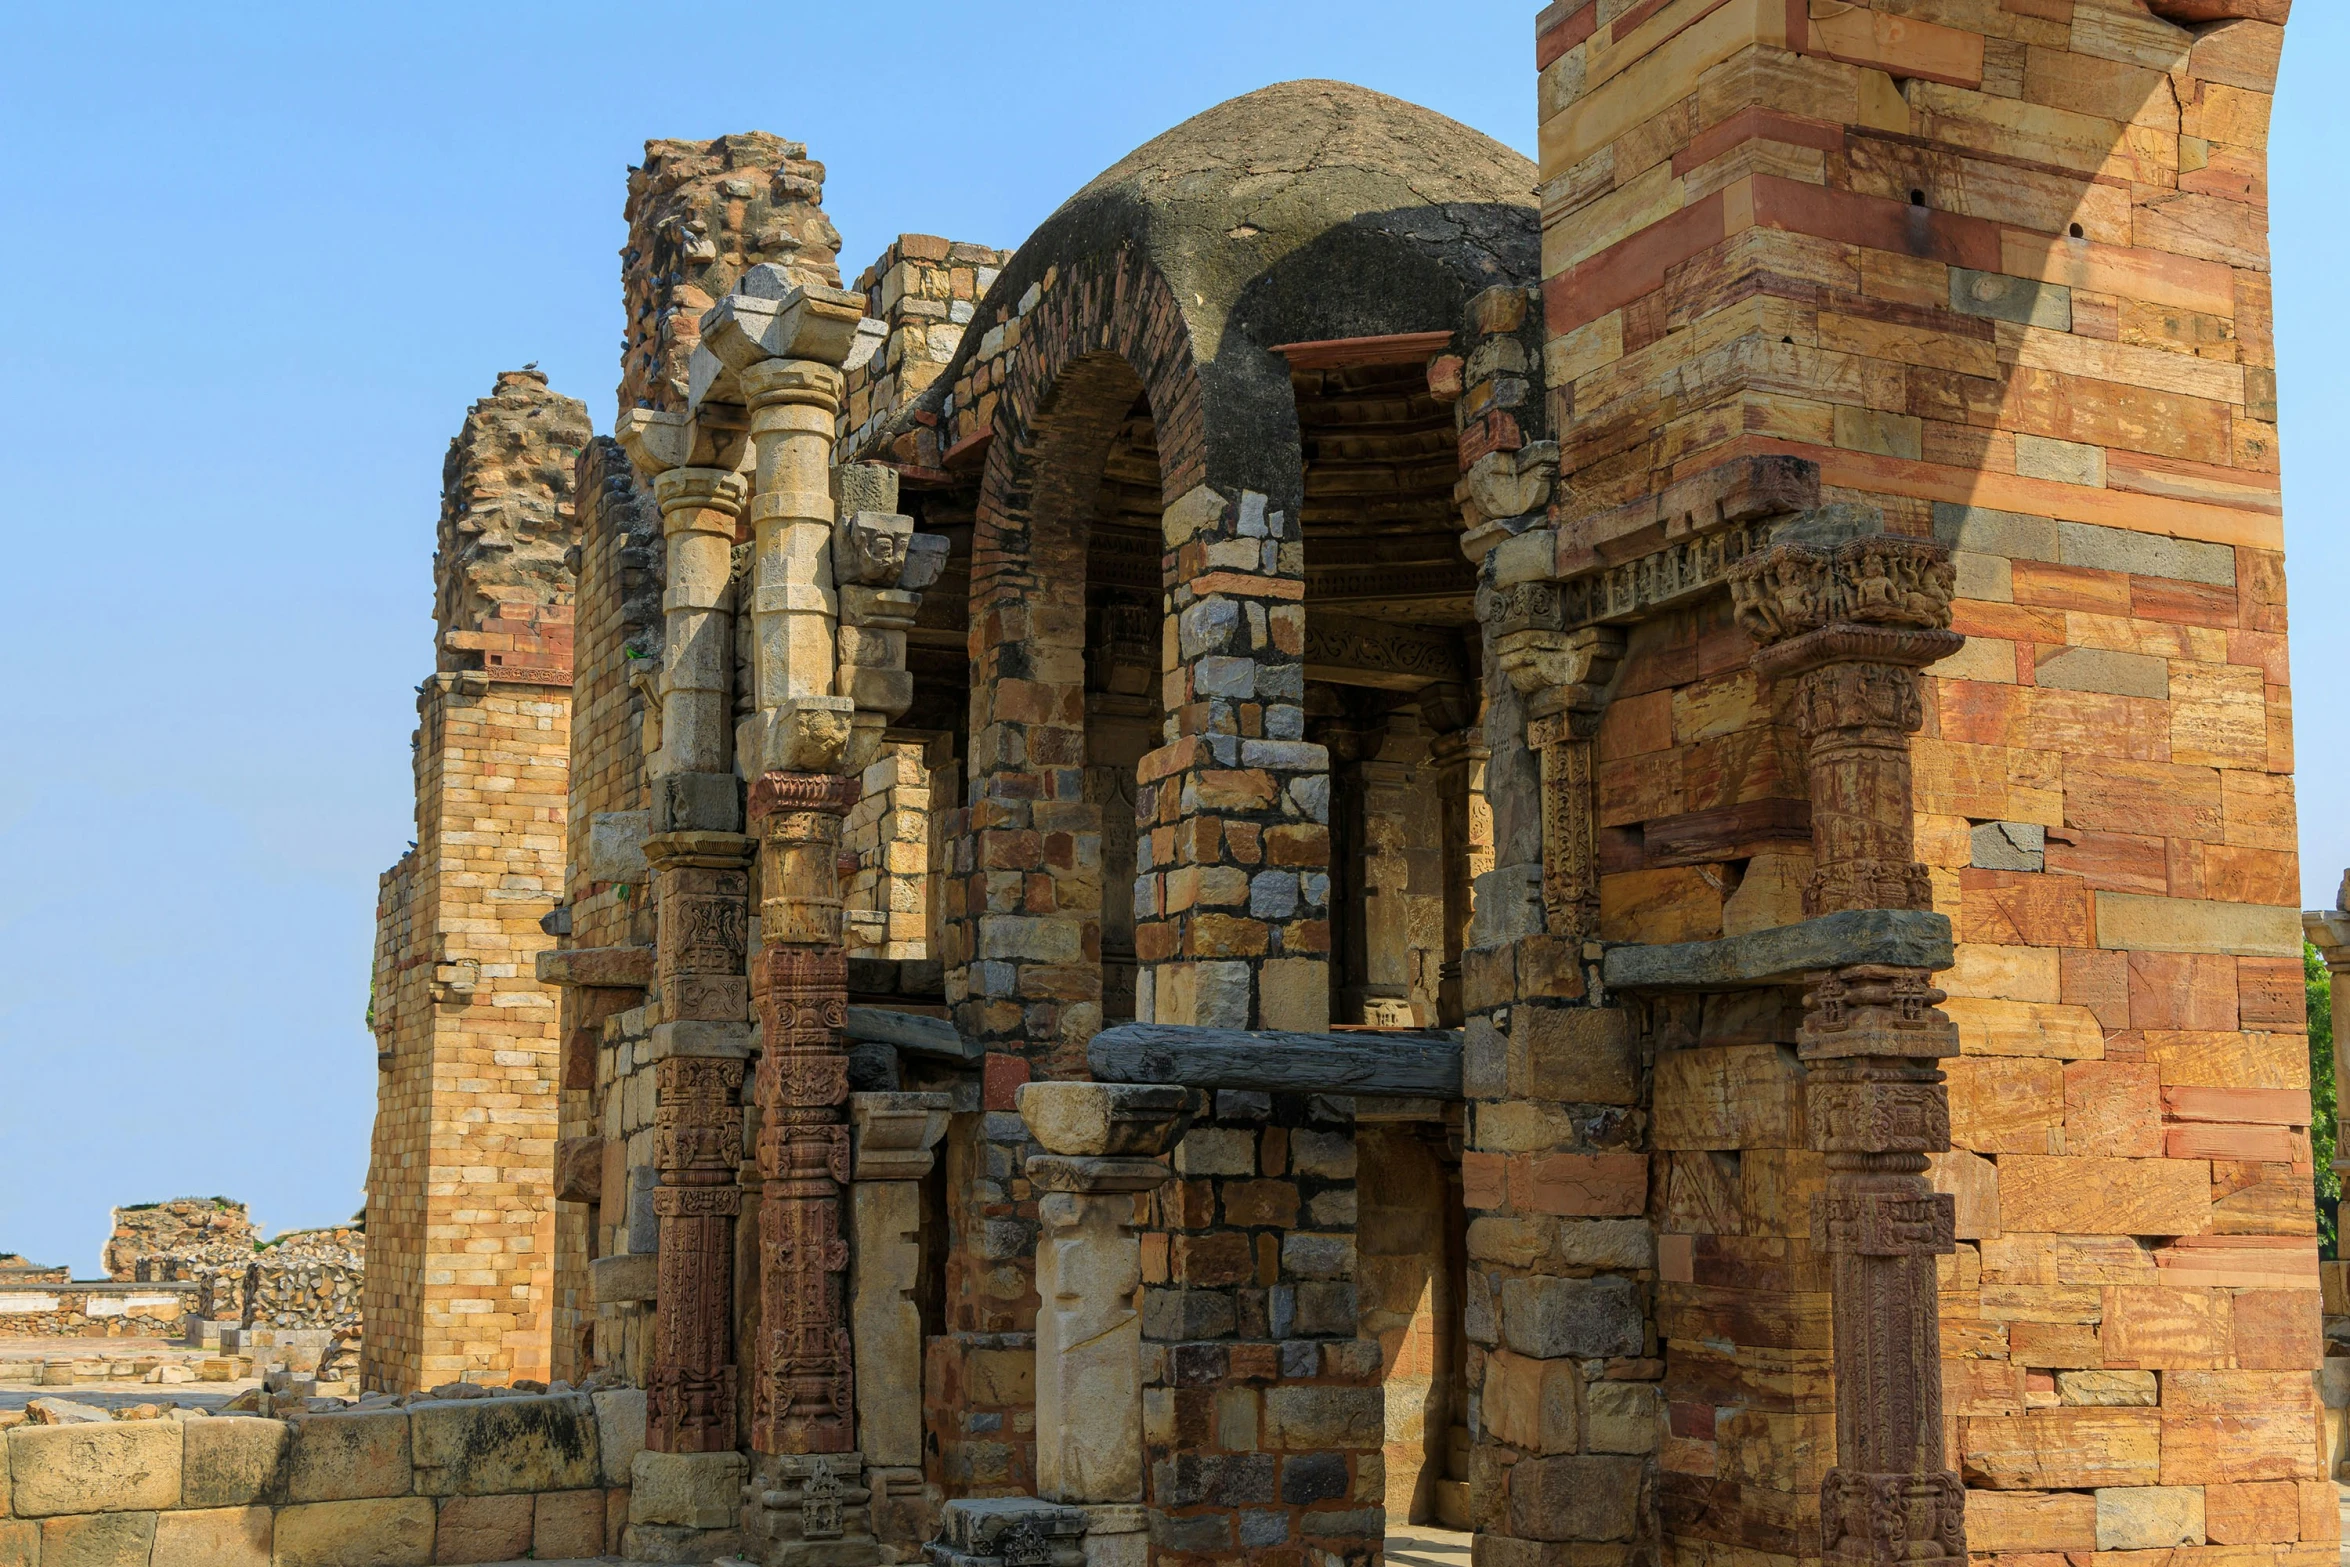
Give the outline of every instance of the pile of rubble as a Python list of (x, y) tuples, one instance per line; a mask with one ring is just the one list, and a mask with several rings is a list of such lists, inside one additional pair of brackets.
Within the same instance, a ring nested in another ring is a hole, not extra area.
[[(192, 1282), (199, 1286), (193, 1314), (202, 1320), (248, 1328), (329, 1329), (356, 1339), (360, 1325), (365, 1256), (365, 1232), (349, 1225), (288, 1232), (266, 1242), (254, 1243), (248, 1225), (240, 1238), (198, 1236), (179, 1246), (130, 1256), (131, 1277), (140, 1283)], [(117, 1210), (117, 1232), (106, 1253), (111, 1266), (123, 1241), (123, 1216), (149, 1210)]]
[(112, 1210), (113, 1229), (101, 1259), (109, 1277), (117, 1282), (154, 1281), (141, 1267), (159, 1257), (218, 1247), (239, 1248), (249, 1256), (256, 1240), (246, 1205), (223, 1197), (188, 1197), (155, 1203), (130, 1205)]

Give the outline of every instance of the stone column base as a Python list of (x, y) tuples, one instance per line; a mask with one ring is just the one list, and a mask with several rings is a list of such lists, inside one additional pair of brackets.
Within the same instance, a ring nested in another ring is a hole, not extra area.
[(880, 1567), (881, 1553), (871, 1526), (871, 1496), (861, 1452), (825, 1454), (756, 1455), (757, 1469), (747, 1521), (751, 1539), (748, 1553), (767, 1567)]
[(623, 1560), (634, 1562), (700, 1564), (726, 1559), (738, 1559), (745, 1541), (739, 1529), (700, 1530), (675, 1526), (630, 1524), (621, 1538)]
[[(923, 1547), (931, 1567), (1088, 1567), (1084, 1540), (1089, 1520), (1087, 1508), (1047, 1502), (1023, 1495), (981, 1499), (955, 1499), (943, 1508), (939, 1538)], [(1145, 1510), (1137, 1505), (1116, 1510), (1143, 1515)], [(1144, 1543), (1142, 1560), (1147, 1560), (1147, 1536), (1137, 1535)]]

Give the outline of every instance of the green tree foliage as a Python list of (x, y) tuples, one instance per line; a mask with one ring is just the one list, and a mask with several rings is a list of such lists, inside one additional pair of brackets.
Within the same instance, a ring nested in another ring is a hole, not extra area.
[(2330, 1260), (2337, 1258), (2337, 1211), (2341, 1192), (2339, 1175), (2333, 1168), (2336, 1137), (2336, 1090), (2330, 997), (2330, 975), (2315, 946), (2304, 942), (2304, 956), (2312, 1109), (2311, 1137), (2315, 1171), (2315, 1195), (2321, 1256)]

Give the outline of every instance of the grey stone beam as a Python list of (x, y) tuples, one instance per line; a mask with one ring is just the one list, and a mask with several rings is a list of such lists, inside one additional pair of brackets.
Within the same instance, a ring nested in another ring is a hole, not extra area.
[(1178, 1025), (1126, 1024), (1102, 1032), (1088, 1044), (1088, 1064), (1096, 1078), (1108, 1082), (1173, 1084), (1191, 1088), (1393, 1096), (1457, 1100), (1462, 1098), (1462, 1037), (1459, 1031), (1306, 1033), (1238, 1030)]
[(959, 1062), (976, 1062), (984, 1053), (979, 1044), (963, 1037), (949, 1019), (876, 1007), (851, 1005), (845, 1009), (844, 1033), (852, 1041), (886, 1044), (900, 1049)]
[(1608, 989), (1631, 991), (1711, 991), (1797, 983), (1809, 972), (1859, 964), (1877, 964), (1940, 971), (1954, 964), (1951, 927), (1946, 915), (1924, 911), (1845, 911), (1721, 940), (1668, 945), (1626, 945), (1607, 950), (1601, 972)]

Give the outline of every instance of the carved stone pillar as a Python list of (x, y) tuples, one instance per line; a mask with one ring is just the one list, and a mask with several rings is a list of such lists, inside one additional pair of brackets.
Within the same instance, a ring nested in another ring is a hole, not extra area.
[[(952, 1096), (941, 1093), (867, 1092), (850, 1097), (853, 1144), (851, 1319), (855, 1353), (859, 1445), (880, 1486), (880, 1471), (897, 1468), (888, 1490), (921, 1489), (923, 1338), (920, 1311), (914, 1296), (920, 1282), (920, 1181), (931, 1172), (935, 1147), (947, 1125)], [(929, 1536), (926, 1519), (922, 1528), (893, 1536), (916, 1545)], [(894, 1532), (876, 1528), (885, 1539)]]
[[(1807, 1064), (1807, 1117), (1813, 1147), (1827, 1154), (1827, 1190), (1814, 1207), (1813, 1241), (1832, 1261), (1838, 1457), (1822, 1484), (1823, 1552), (1832, 1563), (1964, 1563), (1964, 1487), (1944, 1455), (1935, 1255), (1955, 1249), (1953, 1200), (1928, 1188), (1928, 1154), (1949, 1148), (1948, 1092), (1936, 1060), (1958, 1053), (1958, 1037), (1927, 971), (1865, 964), (1811, 975), (1798, 1051)], [(1739, 564), (1731, 578), (1739, 622), (1762, 646), (1752, 663), (1765, 678), (1798, 680), (1798, 728), (1807, 745), (1816, 868), (1806, 892), (1806, 914), (1931, 907), (1930, 879), (1913, 854), (1909, 737), (1922, 723), (1916, 671), (1958, 650), (1964, 639), (1947, 630), (1953, 573), (1945, 550), (1931, 542), (1856, 529), (1856, 519), (1827, 512)]]
[(657, 1058), (653, 1204), (658, 1217), (656, 1321), (648, 1391), (647, 1446), (660, 1453), (730, 1452), (735, 1448), (737, 1370), (733, 1353), (733, 1227), (742, 1202), (735, 1178), (744, 1136), (739, 1096), (748, 1052), (746, 952), (751, 839), (730, 832), (678, 831), (647, 838), (644, 850), (655, 879), (658, 920), (656, 963), (660, 1018), (651, 1044)]
[[(1469, 939), (1475, 877), (1494, 868), (1492, 813), (1484, 798), (1484, 772), (1490, 753), (1475, 729), (1467, 726), (1476, 717), (1472, 708), (1459, 729), (1437, 735), (1431, 746), (1431, 761), (1436, 771), (1443, 847), (1443, 955), (1438, 1000), (1438, 1025), (1459, 1028), (1465, 1020), (1461, 964)], [(1423, 713), (1431, 705), (1423, 698)]]
[(854, 1445), (852, 1352), (841, 1277), (848, 1260), (841, 1222), (841, 1190), (849, 1178), (849, 1135), (842, 1109), (849, 1094), (844, 1036), (847, 973), (836, 866), (844, 817), (859, 795), (855, 780), (829, 774), (767, 773), (751, 787), (751, 811), (761, 842), (762, 1050), (754, 1091), (761, 1122), (757, 1153), (762, 1182), (762, 1347), (753, 1390), (752, 1442), (768, 1454), (849, 1453)]
[(1553, 584), (1535, 582), (1508, 591), (1497, 617), (1497, 666), (1527, 702), (1526, 741), (1540, 759), (1543, 850), (1542, 896), (1548, 932), (1559, 939), (1586, 940), (1597, 937), (1600, 913), (1595, 784), (1595, 741), (1608, 683), (1623, 651), (1623, 632), (1614, 626), (1561, 630), (1562, 604)]
[(1180, 1127), (1189, 1094), (1178, 1087), (1065, 1082), (1023, 1084), (1016, 1101), (1031, 1134), (1047, 1151), (1026, 1161), (1027, 1177), (1040, 1194), (1036, 1350), (1038, 1492), (1044, 1500), (1072, 1504), (1136, 1503), (1143, 1499), (1141, 1320), (1134, 1303), (1142, 1279), (1138, 1227), (1147, 1222), (1147, 1195), (1173, 1175), (1160, 1159)]
[(656, 770), (664, 774), (719, 774), (730, 771), (733, 617), (727, 605), (736, 525), (748, 490), (743, 477), (729, 469), (679, 466), (657, 474), (653, 482), (667, 544), (666, 631), (662, 677), (661, 751)]
[(660, 1221), (654, 1358), (647, 1393), (647, 1447), (669, 1453), (733, 1452), (736, 1439), (736, 1368), (732, 1351), (733, 1226), (742, 1204), (734, 1173), (743, 1134), (739, 1094), (746, 1064), (740, 1058), (672, 1056), (656, 1066), (655, 1161), (659, 1182), (654, 1202)]

